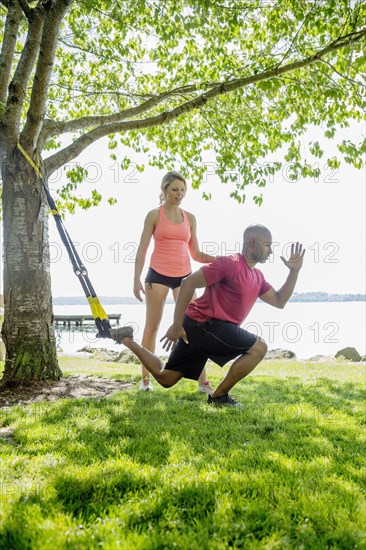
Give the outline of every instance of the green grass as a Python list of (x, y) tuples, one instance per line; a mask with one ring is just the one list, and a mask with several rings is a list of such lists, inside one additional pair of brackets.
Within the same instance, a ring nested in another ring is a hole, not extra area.
[[(1, 468), (0, 548), (9, 550), (40, 549), (213, 549), (244, 548), (287, 549), (364, 548), (365, 488), (363, 475), (365, 434), (362, 395), (364, 384), (363, 367), (341, 363), (331, 365), (278, 361), (262, 363), (255, 372), (235, 388), (234, 395), (247, 406), (243, 411), (209, 408), (193, 382), (183, 381), (170, 391), (156, 388), (153, 393), (138, 392), (136, 387), (103, 399), (62, 400), (5, 409), (1, 412), (1, 425), (14, 428), (14, 440), (0, 442)], [(133, 365), (117, 365), (86, 360), (61, 358), (64, 374), (81, 373), (116, 377), (137, 382), (139, 368)], [(223, 373), (218, 367), (209, 366), (210, 379), (217, 383)]]

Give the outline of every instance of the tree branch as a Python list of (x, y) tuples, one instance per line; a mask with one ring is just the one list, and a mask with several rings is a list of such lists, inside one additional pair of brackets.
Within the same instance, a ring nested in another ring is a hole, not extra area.
[(44, 119), (45, 114), (49, 83), (51, 78), (60, 26), (67, 10), (74, 0), (57, 0), (49, 5), (43, 28), (41, 43), (28, 112), (26, 122), (21, 134), (21, 140), (25, 147), (35, 149)]
[(1, 76), (0, 81), (0, 102), (5, 103), (6, 101), (11, 72), (13, 58), (15, 50), (19, 26), (22, 18), (22, 12), (16, 0), (9, 5), (9, 11), (8, 11), (5, 24), (4, 35), (0, 56), (0, 72)]
[[(156, 106), (168, 98), (185, 93), (197, 92), (197, 86), (193, 84), (180, 87), (164, 92), (161, 94), (150, 98), (136, 107), (132, 107), (111, 115), (81, 117), (78, 119), (68, 121), (58, 122), (47, 120), (41, 132), (39, 143), (43, 143), (52, 136), (84, 129), (94, 127), (98, 125), (104, 125), (119, 122), (144, 113)], [(212, 87), (220, 83), (212, 83), (207, 86)]]
[(315, 4), (315, 2), (311, 7), (297, 31), (294, 37), (291, 42), (290, 46), (289, 47), (278, 64), (277, 66), (281, 66), (284, 61), (291, 51), (293, 47), (296, 42), (301, 31), (305, 25), (308, 19), (314, 8)]
[(18, 139), (21, 114), (25, 99), (28, 82), (31, 74), (38, 54), (41, 38), (44, 19), (45, 14), (42, 6), (38, 5), (34, 10), (28, 27), (28, 31), (24, 47), (14, 74), (9, 86), (9, 90), (7, 102), (7, 109), (3, 120), (3, 124), (6, 129), (8, 138), (16, 140)]
[(362, 82), (358, 82), (353, 79), (352, 79), (346, 75), (343, 74), (338, 71), (332, 64), (327, 61), (323, 59), (321, 61), (332, 69), (332, 71), (339, 75), (342, 78), (346, 80), (352, 84), (352, 85), (357, 87), (359, 86), (366, 87)]
[[(104, 59), (110, 61), (116, 60), (117, 61), (121, 61), (127, 63), (128, 63), (128, 60), (126, 59), (110, 56), (104, 55), (101, 53), (94, 51), (89, 50), (73, 43), (69, 43), (66, 39), (59, 38), (59, 42), (63, 44), (68, 48), (77, 50), (94, 56), (98, 59)], [(143, 63), (148, 63), (152, 61), (148, 60)]]
[(140, 130), (151, 127), (166, 124), (189, 112), (196, 110), (215, 97), (232, 92), (240, 88), (279, 76), (311, 65), (321, 61), (324, 56), (348, 45), (359, 41), (366, 36), (366, 27), (357, 32), (350, 33), (333, 41), (324, 48), (301, 60), (254, 75), (222, 83), (197, 97), (167, 112), (164, 112), (152, 117), (140, 120), (120, 121), (112, 123), (103, 124), (81, 136), (73, 143), (46, 159), (44, 164), (47, 174), (50, 174), (66, 163), (75, 158), (90, 145), (99, 139), (113, 133), (139, 129)]
[[(137, 94), (130, 92), (115, 89), (91, 90), (74, 87), (70, 88), (70, 87), (66, 85), (62, 85), (57, 82), (53, 82), (50, 84), (50, 88), (57, 88), (74, 94), (73, 97), (75, 99), (80, 99), (85, 97), (98, 96), (114, 96), (118, 98), (122, 97), (126, 97), (132, 99), (146, 100), (154, 97), (154, 94), (149, 93), (143, 94)], [(54, 104), (62, 101), (62, 98), (58, 99), (55, 98), (51, 100)]]
[(265, 3), (264, 6), (261, 4), (254, 6), (256, 5), (250, 4), (244, 4), (240, 6), (227, 6), (217, 3), (214, 2), (210, 5), (217, 8), (224, 9), (232, 11), (239, 10), (239, 11), (250, 10), (255, 11), (253, 10), (262, 9), (267, 9), (269, 4)]
[(18, 0), (18, 2), (28, 20), (30, 20), (32, 12), (32, 11), (26, 0)]

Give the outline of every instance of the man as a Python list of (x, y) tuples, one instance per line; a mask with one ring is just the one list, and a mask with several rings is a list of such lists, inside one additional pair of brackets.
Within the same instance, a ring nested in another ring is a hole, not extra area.
[[(209, 358), (222, 367), (230, 360), (235, 359), (227, 373), (212, 395), (208, 397), (208, 403), (217, 406), (225, 405), (239, 407), (239, 403), (229, 395), (229, 391), (255, 368), (265, 356), (268, 347), (263, 339), (240, 328), (258, 297), (265, 302), (277, 308), (283, 308), (293, 293), (305, 252), (299, 243), (291, 244), (291, 254), (288, 260), (281, 256), (282, 261), (290, 270), (287, 279), (281, 288), (277, 291), (266, 281), (261, 271), (255, 268), (257, 263), (265, 263), (272, 252), (272, 237), (270, 231), (262, 225), (251, 225), (244, 231), (243, 248), (241, 254), (219, 258), (183, 279), (174, 311), (174, 321), (162, 339), (164, 349), (171, 352), (165, 367), (160, 359), (132, 339), (132, 329), (128, 327), (116, 329), (115, 340), (121, 342), (137, 356), (145, 367), (163, 387), (168, 388), (176, 384), (182, 377), (197, 380)], [(197, 288), (205, 288), (203, 295), (191, 303), (189, 302)]]

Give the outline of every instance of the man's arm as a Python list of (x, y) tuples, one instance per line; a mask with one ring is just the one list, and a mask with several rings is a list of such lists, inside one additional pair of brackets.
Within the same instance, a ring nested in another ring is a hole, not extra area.
[(191, 300), (196, 289), (208, 286), (201, 268), (184, 279), (182, 281), (179, 291), (175, 307), (173, 324), (170, 327), (160, 341), (164, 341), (163, 348), (168, 351), (175, 346), (175, 344), (180, 337), (187, 343), (188, 343), (187, 337), (182, 325), (186, 309)]
[(288, 267), (290, 271), (284, 284), (277, 292), (272, 288), (259, 297), (261, 300), (277, 308), (283, 309), (293, 292), (297, 281), (299, 272), (302, 267), (305, 250), (302, 249), (302, 245), (296, 242), (296, 245), (292, 244), (290, 258), (287, 260), (281, 256), (283, 263)]

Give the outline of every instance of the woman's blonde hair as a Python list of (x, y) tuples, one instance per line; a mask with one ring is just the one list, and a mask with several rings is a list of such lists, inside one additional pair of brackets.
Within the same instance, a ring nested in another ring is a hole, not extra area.
[(178, 180), (182, 181), (187, 189), (187, 184), (185, 179), (179, 172), (175, 171), (171, 171), (166, 173), (162, 179), (161, 186), (160, 185), (161, 191), (161, 192), (159, 196), (160, 202), (160, 204), (163, 204), (165, 196), (165, 192), (166, 190), (173, 181)]

